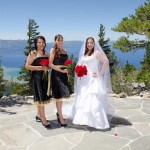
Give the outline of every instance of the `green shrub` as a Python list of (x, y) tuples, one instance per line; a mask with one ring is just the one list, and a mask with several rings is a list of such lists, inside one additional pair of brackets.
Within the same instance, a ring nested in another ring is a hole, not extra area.
[(70, 55), (69, 58), (70, 59), (72, 60), (72, 64), (70, 70), (70, 74), (68, 74), (68, 81), (71, 86), (71, 87), (74, 92), (74, 78), (75, 74), (74, 70), (77, 62), (77, 58), (73, 58), (75, 57), (72, 55)]
[(23, 95), (31, 95), (32, 93), (32, 91), (28, 84), (24, 83), (13, 83), (9, 86), (11, 87), (10, 94), (14, 94)]

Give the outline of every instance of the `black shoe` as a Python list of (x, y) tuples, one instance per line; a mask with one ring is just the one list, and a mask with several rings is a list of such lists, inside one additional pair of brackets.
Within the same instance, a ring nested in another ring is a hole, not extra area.
[[(42, 122), (41, 117), (40, 119), (37, 115), (35, 118), (37, 122)], [(48, 121), (48, 120), (47, 119), (47, 121)]]
[(42, 121), (42, 124), (45, 128), (50, 129), (51, 127), (51, 125), (49, 124), (45, 125)]
[(69, 125), (65, 124), (62, 124), (59, 118), (59, 114), (57, 113), (56, 113), (58, 124), (59, 124), (63, 127), (67, 127)]
[(42, 121), (41, 118), (40, 119), (37, 115), (35, 118), (37, 122), (41, 122)]

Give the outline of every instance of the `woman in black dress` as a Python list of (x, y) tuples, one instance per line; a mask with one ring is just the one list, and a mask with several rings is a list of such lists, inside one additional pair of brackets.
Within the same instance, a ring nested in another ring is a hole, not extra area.
[[(50, 102), (50, 99), (48, 95), (47, 96), (48, 81), (47, 77), (45, 76), (42, 75), (47, 72), (49, 68), (47, 67), (49, 66), (44, 66), (41, 64), (41, 60), (43, 60), (43, 59), (48, 61), (49, 60), (49, 56), (45, 51), (46, 42), (44, 37), (43, 36), (39, 36), (35, 38), (34, 42), (35, 46), (35, 50), (31, 51), (28, 56), (26, 62), (25, 67), (27, 70), (31, 70), (31, 78), (32, 88), (34, 96), (34, 102), (37, 106), (37, 112), (38, 110), (36, 117), (35, 116), (36, 121), (38, 121), (42, 122), (42, 125), (47, 128), (50, 128), (50, 124), (47, 121), (45, 116), (44, 105), (49, 102)], [(47, 75), (48, 77), (48, 72)], [(45, 77), (46, 77), (46, 78), (42, 78)]]
[(56, 112), (58, 122), (61, 126), (65, 127), (68, 125), (66, 124), (65, 124), (62, 113), (62, 101), (64, 98), (68, 98), (72, 92), (71, 88), (68, 82), (68, 79), (67, 74), (69, 73), (67, 69), (65, 68), (64, 63), (68, 58), (67, 51), (62, 48), (63, 39), (62, 35), (59, 34), (55, 36), (54, 41), (54, 46), (50, 51), (50, 58), (49, 56), (50, 67), (52, 68), (51, 75), (51, 82), (52, 94), (52, 98), (56, 99), (57, 114)]

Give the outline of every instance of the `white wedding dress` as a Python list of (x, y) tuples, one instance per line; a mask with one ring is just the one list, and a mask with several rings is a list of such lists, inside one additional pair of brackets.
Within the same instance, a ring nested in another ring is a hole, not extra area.
[(73, 103), (72, 108), (70, 106), (71, 112), (68, 109), (67, 111), (69, 112), (66, 113), (72, 114), (68, 116), (73, 119), (73, 124), (82, 125), (86, 125), (99, 129), (105, 129), (110, 127), (109, 123), (108, 114), (108, 102), (107, 104), (108, 97), (106, 88), (104, 83), (103, 76), (92, 77), (93, 73), (97, 73), (101, 70), (98, 69), (99, 60), (96, 58), (95, 54), (90, 55), (92, 56), (85, 56), (81, 58), (81, 64), (86, 66), (87, 68), (87, 75), (84, 76), (80, 78), (78, 78), (75, 84), (77, 84), (75, 89), (77, 94), (75, 94), (75, 98)]

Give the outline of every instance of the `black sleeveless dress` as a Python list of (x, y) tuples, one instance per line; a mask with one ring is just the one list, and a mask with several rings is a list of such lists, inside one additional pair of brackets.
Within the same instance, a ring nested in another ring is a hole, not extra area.
[[(52, 94), (52, 98), (58, 99), (65, 98), (69, 97), (70, 95), (71, 93), (72, 95), (72, 90), (70, 84), (68, 82), (68, 78), (66, 73), (63, 73), (52, 69), (51, 74), (51, 84)], [(68, 55), (66, 54), (61, 54), (60, 57), (55, 57), (53, 61), (53, 64), (56, 65), (64, 65), (64, 62), (68, 59)]]
[[(49, 102), (50, 102), (50, 96), (47, 96), (48, 80), (45, 78), (43, 78), (44, 71), (39, 71), (35, 70), (37, 71), (32, 71), (31, 74), (31, 83), (33, 91), (34, 96), (34, 100), (35, 104), (45, 104)], [(35, 58), (31, 65), (34, 66), (40, 66), (40, 61), (43, 59), (48, 59), (48, 57), (38, 57), (36, 58)]]

